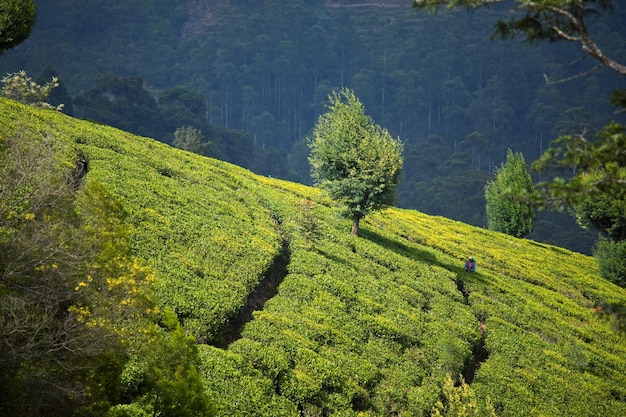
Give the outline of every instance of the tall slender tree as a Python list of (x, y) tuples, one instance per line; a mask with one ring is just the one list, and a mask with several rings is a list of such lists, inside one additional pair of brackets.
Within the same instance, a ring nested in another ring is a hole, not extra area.
[(485, 187), (486, 209), (489, 229), (506, 233), (516, 237), (525, 236), (533, 230), (535, 217), (535, 212), (531, 203), (527, 201), (522, 201), (516, 198), (516, 194), (527, 194), (533, 192), (534, 186), (522, 153), (514, 153), (509, 149), (507, 153), (507, 160), (496, 171), (494, 179), (488, 182)]

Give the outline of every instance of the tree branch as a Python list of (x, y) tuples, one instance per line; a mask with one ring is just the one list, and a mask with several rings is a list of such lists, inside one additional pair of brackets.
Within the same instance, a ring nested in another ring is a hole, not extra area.
[(548, 76), (544, 72), (543, 76), (547, 85), (556, 85), (571, 81), (591, 74), (604, 66), (602, 64), (598, 64), (598, 65), (587, 71), (580, 73), (576, 74), (572, 76), (554, 81), (551, 81)]
[[(570, 23), (574, 29), (578, 32), (579, 36), (573, 36), (566, 33), (554, 23), (550, 24), (550, 28), (562, 39), (574, 42), (580, 43), (583, 51), (602, 63), (602, 64), (623, 75), (626, 75), (626, 66), (620, 64), (604, 54), (591, 37), (588, 32), (584, 17), (584, 7), (583, 0), (576, 1), (577, 16), (562, 8), (551, 5), (546, 6), (546, 9), (558, 15), (565, 17)], [(546, 22), (548, 20), (546, 15)]]

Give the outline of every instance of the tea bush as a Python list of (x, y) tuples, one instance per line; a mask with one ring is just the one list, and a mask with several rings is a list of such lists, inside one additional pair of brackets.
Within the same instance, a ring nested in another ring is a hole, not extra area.
[[(168, 147), (161, 143), (51, 112), (21, 107), (2, 99), (0, 103), (0, 120), (8, 124), (18, 118), (36, 132), (50, 132), (71, 149), (63, 162), (71, 167), (74, 155), (83, 154), (89, 163), (88, 177), (98, 179), (120, 201), (128, 215), (132, 254), (149, 264), (156, 273), (154, 294), (162, 308), (171, 308), (186, 331), (199, 342), (200, 371), (206, 389), (220, 415), (245, 416), (294, 416), (299, 415), (342, 416), (429, 416), (449, 391), (449, 381), (461, 387), (461, 374), (467, 376), (476, 410), (494, 410), (497, 416), (541, 415), (626, 416), (626, 338), (593, 311), (596, 304), (626, 301), (626, 291), (602, 279), (592, 258), (567, 250), (474, 227), (410, 210), (388, 209), (362, 219), (359, 238), (349, 235), (350, 226), (327, 196), (311, 187), (259, 176), (235, 166)], [(223, 349), (212, 346), (245, 308), (249, 295), (272, 278), (277, 292), (254, 312), (233, 344)], [(463, 272), (463, 261), (470, 255), (477, 259), (476, 273)]]

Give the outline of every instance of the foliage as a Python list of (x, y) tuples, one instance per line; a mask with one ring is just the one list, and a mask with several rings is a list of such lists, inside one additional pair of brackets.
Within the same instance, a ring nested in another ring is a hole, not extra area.
[(582, 201), (591, 194), (596, 195), (604, 193), (611, 194), (614, 190), (623, 188), (624, 180), (624, 168), (626, 164), (626, 155), (624, 151), (626, 144), (626, 134), (622, 125), (615, 123), (610, 123), (599, 134), (597, 140), (593, 141), (588, 140), (584, 135), (570, 136), (563, 136), (555, 140), (552, 147), (544, 152), (540, 158), (532, 164), (532, 169), (543, 172), (549, 169), (571, 169), (577, 174), (572, 177), (566, 179), (560, 176), (551, 181), (539, 184), (537, 188), (540, 193), (538, 203), (547, 206), (571, 205)]
[[(577, 202), (573, 204), (573, 209), (575, 210), (578, 221), (583, 225), (587, 227), (593, 227), (603, 232), (610, 240), (618, 242), (626, 239), (626, 182), (621, 183), (621, 179), (610, 185), (603, 185), (599, 190), (595, 188), (595, 184), (602, 182), (607, 181), (607, 176), (601, 171), (592, 171), (590, 172), (580, 172), (578, 176), (584, 189), (588, 191), (586, 194), (581, 194)], [(626, 167), (624, 166), (622, 175), (626, 181)]]
[[(206, 106), (204, 102), (204, 98), (197, 92), (181, 86), (175, 86), (175, 87), (158, 92), (158, 100), (160, 125), (154, 126), (151, 132), (151, 137), (170, 143), (172, 142), (171, 136), (176, 132), (174, 131), (182, 126), (189, 126), (204, 131), (208, 127), (204, 122), (206, 111)], [(123, 118), (125, 114), (120, 114), (119, 117)]]
[(205, 388), (197, 368), (199, 360), (197, 346), (193, 337), (186, 335), (172, 311), (164, 310), (161, 315), (162, 327), (152, 328), (142, 334), (136, 335), (131, 351), (130, 359), (126, 364), (121, 380), (123, 389), (122, 398), (128, 403), (115, 406), (108, 414), (112, 416), (136, 415), (141, 412), (147, 415), (166, 417), (171, 416), (207, 417), (215, 414), (205, 392)]
[[(479, 225), (486, 225), (484, 185), (491, 176), (485, 172), (472, 171), (465, 173), (450, 174), (445, 177), (438, 177), (412, 184), (414, 198), (418, 206), (422, 207), (424, 212), (435, 215), (458, 219), (467, 223)], [(406, 169), (411, 169), (410, 161), (405, 161)]]
[[(116, 397), (117, 380), (125, 354), (122, 329), (135, 319), (134, 314), (141, 315), (145, 311), (135, 304), (142, 296), (140, 280), (145, 278), (144, 271), (134, 272), (122, 260), (125, 255), (116, 243), (120, 237), (115, 226), (115, 212), (106, 212), (104, 217), (91, 217), (88, 223), (78, 210), (85, 210), (74, 206), (72, 192), (63, 166), (59, 167), (57, 157), (67, 157), (68, 150), (49, 133), (45, 133), (38, 143), (30, 139), (31, 132), (21, 125), (13, 128), (5, 124), (2, 133), (2, 190), (0, 194), (0, 251), (2, 258), (0, 273), (1, 360), (3, 371), (0, 381), (0, 409), (4, 415), (100, 415)], [(112, 279), (118, 276), (133, 279), (131, 289)]]
[(36, 19), (37, 11), (35, 4), (33, 0), (2, 0), (0, 3), (0, 55), (5, 51), (18, 45), (24, 41), (30, 34)]
[(53, 89), (59, 86), (58, 78), (53, 77), (51, 82), (49, 82), (44, 85), (40, 85), (27, 76), (26, 72), (22, 70), (16, 73), (6, 75), (1, 81), (3, 85), (0, 94), (5, 97), (22, 102), (23, 103), (46, 108), (50, 108), (61, 111), (64, 105), (60, 104), (56, 106), (51, 105), (45, 101), (48, 97)]
[(623, 260), (626, 259), (626, 240), (624, 239), (618, 241), (606, 239), (600, 239), (596, 245), (594, 251), (594, 255), (598, 263), (599, 270), (601, 275), (608, 280), (622, 287), (626, 288), (626, 262)]
[(431, 416), (436, 417), (448, 416), (449, 417), (496, 416), (495, 411), (488, 398), (485, 406), (488, 411), (482, 411), (477, 402), (474, 394), (470, 386), (461, 380), (460, 385), (456, 386), (451, 376), (448, 375), (443, 385), (443, 398), (439, 401), (433, 409)]
[[(191, 140), (186, 150), (221, 159), (246, 167), (252, 164), (254, 145), (248, 133), (214, 125), (206, 120), (206, 107), (201, 96), (196, 92), (182, 86), (178, 86), (159, 92), (157, 101), (152, 90), (148, 89), (142, 79), (137, 77), (121, 78), (112, 73), (103, 73), (96, 78), (96, 86), (82, 93), (75, 98), (78, 114), (88, 119), (120, 128), (133, 133), (151, 137), (166, 143), (173, 143), (176, 138), (176, 130), (183, 129), (177, 134), (187, 139), (177, 138), (177, 142), (185, 143), (186, 139)], [(200, 144), (196, 134), (189, 135), (192, 128), (206, 136), (207, 142)], [(259, 169), (267, 171), (269, 167), (262, 165)], [(265, 151), (257, 149), (257, 154), (264, 155)]]
[[(599, 307), (624, 304), (626, 290), (600, 278), (593, 258), (556, 247), (413, 211), (394, 208), (372, 213), (363, 219), (359, 239), (344, 232), (349, 223), (335, 214), (332, 200), (314, 187), (256, 175), (233, 165), (172, 148), (159, 142), (0, 98), (0, 125), (14, 127), (13, 120), (22, 119), (35, 132), (47, 132), (68, 151), (57, 156), (70, 170), (78, 153), (88, 161), (86, 184), (106, 184), (102, 199), (86, 198), (112, 215), (128, 234), (125, 241), (134, 261), (124, 265), (140, 273), (147, 265), (154, 274), (153, 288), (158, 310), (145, 315), (158, 317), (157, 327), (129, 320), (122, 336), (131, 344), (121, 375), (120, 397), (111, 415), (153, 415), (156, 393), (142, 391), (148, 384), (171, 398), (186, 390), (182, 398), (199, 405), (197, 374), (218, 415), (248, 416), (344, 415), (348, 416), (429, 415), (440, 401), (465, 389), (486, 414), (490, 406), (501, 417), (528, 415), (624, 416), (625, 412), (626, 335), (617, 332)], [(257, 300), (257, 290), (268, 283), (279, 257), (280, 280), (269, 299)], [(474, 274), (463, 274), (463, 261), (469, 253), (476, 257), (481, 268)], [(233, 323), (242, 323), (240, 332), (228, 346), (218, 342)], [(448, 375), (464, 375), (467, 388), (445, 386)], [(256, 301), (251, 320), (242, 320), (238, 313)], [(193, 341), (186, 336), (194, 336), (199, 363), (197, 373), (187, 364), (194, 362)]]
[(174, 141), (172, 142), (172, 146), (195, 153), (202, 154), (203, 149), (209, 145), (207, 143), (203, 144), (202, 142), (203, 136), (202, 132), (190, 126), (185, 126), (187, 127), (182, 127), (176, 130), (174, 134)]
[(346, 207), (346, 214), (353, 220), (352, 234), (357, 235), (360, 219), (372, 211), (379, 210), (395, 202), (395, 194), (402, 165), (402, 145), (399, 139), (392, 138), (388, 131), (375, 124), (371, 118), (365, 115), (365, 108), (353, 92), (344, 88), (339, 93), (335, 92), (329, 97), (330, 103), (328, 112), (320, 117), (315, 127), (309, 144), (311, 151), (310, 162), (314, 181), (334, 199)]
[[(16, 117), (3, 114), (0, 160), (1, 179), (0, 200), (0, 313), (1, 327), (0, 362), (4, 370), (0, 379), (0, 409), (3, 415), (104, 415), (111, 406), (118, 403), (123, 390), (120, 381), (123, 369), (128, 369), (128, 359), (140, 357), (149, 363), (153, 373), (141, 381), (142, 395), (158, 398), (148, 410), (154, 415), (206, 415), (209, 410), (202, 383), (195, 369), (197, 358), (194, 341), (186, 337), (181, 329), (161, 330), (156, 326), (158, 311), (152, 292), (154, 270), (130, 254), (128, 215), (120, 200), (84, 171), (78, 173), (74, 164), (77, 156), (71, 142), (64, 140), (63, 134), (43, 124), (15, 123)], [(126, 402), (142, 403), (135, 392), (124, 392)], [(161, 362), (167, 352), (171, 360)]]
[(85, 118), (107, 124), (142, 135), (151, 135), (160, 124), (160, 120), (158, 116), (158, 106), (156, 100), (148, 91), (143, 88), (143, 80), (137, 77), (127, 78), (120, 78), (112, 73), (105, 73), (98, 76), (95, 87), (91, 88), (75, 98), (74, 103), (77, 108), (77, 114)]
[[(324, 108), (329, 91), (344, 86), (354, 89), (374, 119), (403, 141), (406, 151), (437, 135), (442, 142), (436, 156), (424, 149), (419, 169), (406, 161), (397, 204), (485, 227), (483, 188), (493, 168), (505, 159), (507, 147), (523, 153), (527, 159), (535, 159), (555, 135), (577, 132), (570, 127), (581, 124), (596, 130), (613, 118), (623, 123), (623, 115), (614, 116), (608, 98), (610, 90), (624, 86), (621, 77), (604, 67), (566, 84), (545, 84), (543, 72), (552, 80), (566, 79), (591, 67), (576, 44), (555, 46), (545, 42), (534, 47), (513, 40), (489, 41), (494, 21), (510, 19), (507, 7), (479, 8), (469, 13), (458, 11), (433, 15), (413, 12), (407, 0), (387, 0), (385, 4), (345, 2), (297, 1), (286, 6), (277, 2), (237, 2), (223, 8), (224, 0), (212, 2), (148, 0), (142, 3), (125, 0), (110, 4), (96, 0), (85, 7), (75, 0), (38, 3), (38, 22), (26, 44), (8, 51), (0, 60), (5, 71), (39, 73), (50, 62), (72, 96), (81, 96), (93, 87), (101, 71), (114, 71), (119, 78), (141, 78), (145, 90), (159, 100), (158, 123), (150, 123), (119, 105), (93, 115), (71, 113), (172, 144), (174, 131), (182, 125), (200, 129), (213, 145), (209, 156), (237, 164), (261, 174), (311, 184), (303, 143)], [(620, 57), (624, 36), (624, 8), (617, 7), (600, 12), (590, 28), (608, 56)], [(576, 243), (567, 247), (591, 253), (593, 238), (581, 239), (583, 232), (572, 222), (556, 221), (533, 236), (542, 242)], [(464, 176), (472, 176), (472, 202), (451, 205), (448, 190)], [(433, 184), (425, 176), (436, 179), (439, 186), (422, 186)]]
[(507, 160), (495, 172), (495, 178), (487, 183), (485, 187), (486, 209), (489, 229), (506, 233), (516, 237), (522, 237), (532, 232), (534, 226), (535, 214), (534, 208), (530, 202), (517, 200), (515, 196), (519, 194), (526, 194), (534, 192), (534, 185), (522, 153), (514, 153), (509, 149), (507, 153)]

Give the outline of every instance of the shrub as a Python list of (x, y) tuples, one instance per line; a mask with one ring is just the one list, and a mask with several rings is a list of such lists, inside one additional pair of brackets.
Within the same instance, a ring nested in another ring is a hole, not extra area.
[(606, 239), (600, 239), (597, 243), (594, 251), (594, 255), (598, 264), (601, 275), (608, 280), (622, 287), (626, 288), (626, 240), (618, 241), (617, 242)]
[(1, 81), (4, 84), (1, 91), (2, 96), (27, 104), (40, 107), (49, 108), (61, 111), (64, 106), (63, 103), (55, 107), (45, 101), (53, 89), (59, 86), (58, 77), (53, 77), (52, 81), (42, 86), (37, 83), (27, 76), (26, 72), (22, 70), (18, 72), (6, 75)]

